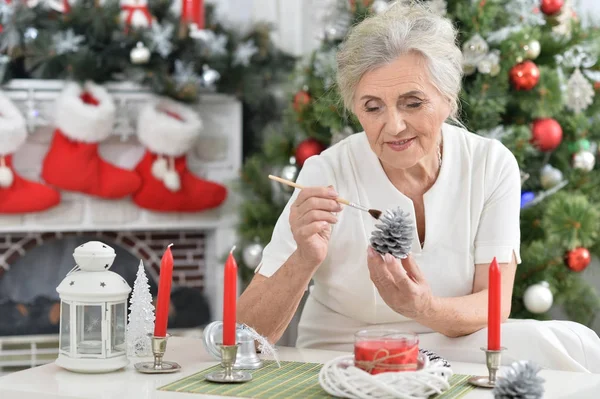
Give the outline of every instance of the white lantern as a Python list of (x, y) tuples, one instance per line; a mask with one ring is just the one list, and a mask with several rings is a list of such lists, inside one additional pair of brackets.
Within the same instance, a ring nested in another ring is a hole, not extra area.
[(101, 242), (91, 241), (76, 248), (73, 255), (77, 265), (56, 288), (61, 300), (60, 315), (59, 354), (56, 364), (71, 371), (87, 373), (100, 373), (114, 371), (125, 367), (129, 362), (126, 355), (126, 339), (127, 301), (131, 288), (121, 276), (108, 270), (112, 265), (116, 255), (114, 249)]

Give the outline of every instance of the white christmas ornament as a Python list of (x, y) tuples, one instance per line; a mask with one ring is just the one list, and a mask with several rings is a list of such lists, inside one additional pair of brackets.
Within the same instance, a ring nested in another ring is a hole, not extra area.
[(488, 44), (481, 35), (476, 34), (463, 44), (463, 53), (466, 64), (472, 65), (476, 65), (488, 52), (489, 48)]
[(541, 46), (538, 40), (533, 40), (523, 47), (526, 53), (527, 58), (533, 60), (537, 58), (540, 55), (541, 51)]
[(137, 42), (136, 47), (131, 50), (130, 55), (130, 59), (133, 64), (145, 64), (149, 61), (150, 57), (150, 50), (141, 42)]
[(563, 173), (558, 169), (548, 164), (547, 164), (541, 169), (540, 176), (540, 180), (541, 184), (544, 189), (549, 189), (555, 186), (560, 183), (563, 179)]
[(372, 2), (371, 8), (372, 12), (376, 14), (380, 14), (386, 11), (389, 7), (388, 3), (384, 0), (376, 0)]
[(260, 263), (262, 259), (263, 247), (258, 241), (254, 242), (254, 243), (247, 245), (244, 249), (242, 253), (242, 258), (245, 265), (249, 268), (253, 270), (257, 268)]
[(595, 93), (592, 85), (581, 72), (579, 68), (576, 68), (574, 72), (569, 79), (567, 85), (567, 96), (566, 107), (575, 113), (579, 113), (587, 109), (592, 104)]
[(525, 306), (528, 311), (535, 314), (539, 314), (547, 312), (551, 307), (553, 303), (553, 295), (547, 282), (542, 282), (540, 283), (529, 286), (524, 293), (523, 300)]
[(593, 153), (589, 151), (581, 150), (574, 155), (573, 160), (573, 166), (575, 169), (579, 169), (584, 171), (589, 172), (594, 169), (595, 163), (595, 157)]
[(13, 183), (14, 179), (14, 175), (9, 167), (8, 167), (4, 165), (0, 165), (0, 187), (5, 188), (9, 188)]
[(143, 262), (140, 261), (130, 301), (130, 313), (128, 318), (127, 333), (127, 354), (130, 356), (136, 356), (143, 357), (152, 355), (151, 341), (149, 335), (153, 332), (155, 319), (154, 308), (152, 301), (153, 300), (144, 267)]
[(480, 73), (485, 74), (490, 74), (491, 76), (495, 76), (499, 73), (500, 69), (499, 65), (500, 61), (500, 52), (497, 50), (492, 50), (479, 61), (477, 65), (477, 69)]

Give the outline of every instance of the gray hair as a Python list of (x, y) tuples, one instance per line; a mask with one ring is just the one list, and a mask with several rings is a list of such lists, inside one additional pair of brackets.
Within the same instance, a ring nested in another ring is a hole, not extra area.
[(353, 101), (357, 85), (364, 74), (376, 68), (394, 61), (401, 55), (411, 52), (417, 52), (425, 57), (432, 83), (451, 104), (451, 119), (457, 120), (459, 108), (459, 96), (463, 74), (462, 63), (462, 53), (457, 44), (457, 32), (449, 20), (432, 12), (422, 4), (404, 5), (401, 1), (391, 5), (385, 12), (367, 18), (353, 28), (341, 46), (337, 56), (337, 85), (346, 108), (353, 110)]

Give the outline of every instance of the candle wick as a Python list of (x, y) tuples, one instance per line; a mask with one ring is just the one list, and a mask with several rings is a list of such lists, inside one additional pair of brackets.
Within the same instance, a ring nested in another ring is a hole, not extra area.
[(236, 246), (237, 245), (234, 245), (231, 250), (230, 253), (231, 254), (233, 254), (234, 250), (235, 252)]
[(168, 245), (168, 249), (169, 248), (173, 246), (173, 243), (172, 243)]

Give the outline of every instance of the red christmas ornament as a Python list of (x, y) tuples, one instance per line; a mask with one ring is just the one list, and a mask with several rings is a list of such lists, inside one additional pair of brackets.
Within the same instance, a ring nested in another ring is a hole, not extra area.
[(295, 156), (297, 164), (302, 167), (304, 163), (309, 157), (320, 154), (326, 147), (314, 138), (310, 138), (301, 142), (296, 149)]
[(579, 247), (567, 252), (566, 257), (566, 261), (567, 265), (572, 271), (576, 272), (580, 272), (584, 270), (588, 266), (591, 261), (591, 256), (589, 250), (583, 247)]
[(541, 2), (540, 7), (543, 13), (550, 16), (556, 14), (560, 12), (564, 4), (564, 0), (541, 0)]
[(310, 94), (306, 91), (303, 90), (296, 93), (293, 99), (293, 106), (295, 111), (298, 112), (302, 112), (306, 106), (310, 103), (311, 99)]
[(538, 68), (534, 62), (528, 60), (518, 64), (512, 67), (510, 71), (510, 79), (513, 85), (516, 90), (530, 90), (536, 86), (540, 78), (540, 72)]
[(551, 118), (541, 118), (543, 119), (538, 119), (533, 122), (531, 143), (535, 145), (540, 151), (552, 151), (560, 145), (563, 133), (560, 124), (555, 120)]

